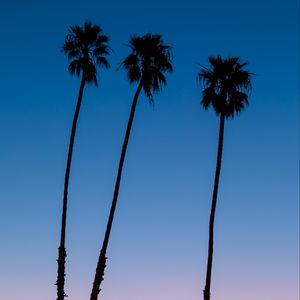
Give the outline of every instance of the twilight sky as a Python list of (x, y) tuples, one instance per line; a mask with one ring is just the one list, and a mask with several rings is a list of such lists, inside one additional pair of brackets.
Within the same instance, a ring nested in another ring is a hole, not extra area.
[(80, 81), (67, 73), (68, 61), (60, 50), (69, 26), (89, 20), (100, 25), (110, 37), (114, 52), (109, 58), (111, 69), (99, 73), (100, 88), (88, 87), (85, 92), (78, 127), (70, 182), (67, 236), (67, 293), (72, 300), (88, 299), (111, 200), (118, 161), (132, 98), (136, 87), (130, 86), (123, 70), (117, 70), (118, 65), (130, 51), (126, 44), (132, 34), (161, 33), (165, 41), (173, 47), (174, 73), (169, 76), (166, 88), (154, 98), (155, 106), (149, 106), (144, 95), (140, 97), (126, 158), (117, 211), (108, 252), (108, 262), (101, 297), (105, 300), (202, 300), (207, 250), (208, 223), (217, 147), (218, 120), (212, 111), (205, 112), (200, 105), (201, 86), (196, 81), (199, 64), (206, 65), (208, 55), (238, 56), (249, 62), (249, 70), (255, 74), (249, 108), (233, 121), (225, 123), (224, 151), (215, 228), (216, 232), (212, 289), (212, 300), (297, 300), (299, 296), (299, 20), (299, 4), (298, 0), (208, 1), (191, 0), (181, 1), (91, 1), (32, 1), (2, 1), (0, 13), (1, 47), (0, 166), (0, 298), (8, 300), (55, 300), (56, 261), (59, 238), (64, 172), (71, 124)]

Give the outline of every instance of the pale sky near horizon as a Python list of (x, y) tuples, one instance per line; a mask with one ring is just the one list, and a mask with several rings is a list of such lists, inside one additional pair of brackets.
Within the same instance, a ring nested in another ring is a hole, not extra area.
[(136, 86), (130, 86), (124, 70), (117, 70), (119, 64), (129, 52), (127, 42), (132, 34), (161, 33), (165, 42), (173, 47), (174, 73), (167, 76), (168, 83), (162, 92), (154, 97), (155, 107), (148, 105), (145, 95), (140, 97), (127, 153), (115, 221), (108, 251), (108, 258), (101, 300), (200, 300), (204, 286), (209, 216), (218, 139), (218, 119), (212, 111), (204, 111), (200, 105), (201, 85), (195, 80), (200, 65), (208, 65), (208, 55), (238, 56), (249, 63), (249, 70), (254, 73), (250, 105), (241, 115), (225, 124), (224, 153), (216, 218), (215, 245), (212, 285), (212, 300), (297, 300), (299, 296), (299, 2), (295, 0), (211, 1), (123, 1), (27, 1), (13, 0), (1, 3), (0, 20), (2, 62), (0, 72), (1, 95), (0, 118), (0, 300), (55, 300), (56, 262), (59, 239), (64, 172), (71, 125), (80, 81), (67, 73), (68, 63), (60, 48), (70, 25), (81, 24), (86, 20), (99, 24), (110, 37), (113, 53), (109, 58), (111, 69), (100, 72), (99, 87), (86, 87), (77, 132), (70, 182), (67, 239), (66, 292), (72, 300), (88, 299), (112, 196), (119, 155), (132, 99)]

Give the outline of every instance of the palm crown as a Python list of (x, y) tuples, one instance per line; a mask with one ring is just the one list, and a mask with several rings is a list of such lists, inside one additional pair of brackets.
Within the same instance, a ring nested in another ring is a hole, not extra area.
[(100, 27), (89, 22), (85, 22), (83, 27), (76, 25), (70, 27), (68, 34), (62, 48), (65, 54), (67, 54), (69, 60), (71, 61), (69, 65), (69, 72), (78, 76), (83, 73), (87, 82), (95, 84), (97, 87), (97, 71), (96, 66), (108, 68), (109, 64), (105, 56), (109, 54), (109, 49), (108, 44), (109, 38), (105, 35)]
[(149, 100), (153, 101), (153, 93), (161, 90), (166, 83), (165, 72), (172, 72), (173, 70), (171, 63), (171, 47), (164, 44), (161, 35), (153, 35), (149, 33), (141, 37), (133, 36), (130, 40), (129, 45), (132, 51), (123, 62), (122, 65), (128, 73), (130, 84), (141, 80), (144, 91)]
[(201, 103), (205, 109), (211, 106), (213, 107), (217, 115), (223, 114), (227, 118), (231, 117), (232, 118), (243, 110), (248, 104), (248, 97), (247, 92), (251, 90), (250, 73), (243, 68), (248, 64), (246, 62), (241, 64), (239, 57), (234, 57), (223, 59), (219, 56), (217, 57), (209, 57), (209, 61), (211, 65), (210, 69), (203, 67), (198, 74), (198, 78), (203, 82), (205, 88), (202, 93), (202, 99)]

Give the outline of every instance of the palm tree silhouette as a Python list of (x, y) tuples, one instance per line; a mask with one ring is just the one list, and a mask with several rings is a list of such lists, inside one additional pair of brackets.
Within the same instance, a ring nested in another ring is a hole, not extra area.
[(64, 184), (63, 202), (62, 217), (61, 230), (60, 245), (58, 249), (58, 271), (56, 284), (57, 286), (57, 300), (63, 300), (66, 295), (64, 290), (65, 276), (65, 263), (66, 253), (65, 246), (66, 224), (67, 215), (68, 193), (69, 180), (74, 142), (77, 122), (81, 105), (84, 88), (86, 83), (91, 84), (98, 85), (97, 78), (97, 71), (96, 66), (107, 68), (110, 67), (105, 57), (105, 56), (109, 54), (108, 37), (104, 35), (100, 27), (89, 22), (85, 22), (83, 28), (77, 25), (71, 26), (62, 48), (64, 53), (68, 56), (68, 60), (70, 60), (69, 68), (69, 72), (73, 75), (81, 76), (81, 81), (76, 108), (74, 114), (70, 139), (68, 153)]
[(204, 86), (201, 103), (206, 111), (211, 105), (220, 119), (218, 149), (214, 185), (211, 208), (209, 227), (209, 233), (208, 256), (205, 288), (203, 292), (204, 300), (209, 300), (210, 298), (211, 275), (212, 271), (214, 232), (214, 224), (218, 190), (220, 173), (221, 167), (225, 119), (231, 118), (232, 119), (248, 105), (248, 93), (251, 89), (250, 73), (243, 68), (248, 64), (246, 63), (241, 63), (239, 58), (235, 57), (223, 59), (220, 56), (216, 57), (209, 57), (210, 69), (203, 67), (198, 74), (198, 79), (202, 81)]
[(151, 103), (153, 100), (153, 93), (156, 92), (161, 91), (163, 86), (166, 85), (166, 79), (164, 73), (173, 71), (171, 63), (171, 50), (170, 46), (164, 44), (161, 35), (147, 34), (141, 37), (133, 36), (129, 43), (132, 52), (126, 58), (121, 65), (127, 72), (130, 84), (138, 82), (138, 86), (135, 94), (133, 100), (122, 149), (119, 163), (112, 202), (104, 238), (98, 261), (90, 299), (92, 300), (96, 300), (100, 291), (101, 282), (103, 281), (104, 271), (106, 264), (106, 253), (118, 198), (119, 189), (121, 180), (123, 166), (127, 147), (139, 95), (142, 89)]

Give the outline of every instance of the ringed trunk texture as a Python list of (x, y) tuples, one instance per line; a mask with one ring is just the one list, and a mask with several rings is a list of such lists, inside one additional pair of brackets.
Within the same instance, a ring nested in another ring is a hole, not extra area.
[(215, 174), (214, 186), (212, 200), (211, 210), (209, 224), (209, 235), (208, 254), (205, 289), (203, 290), (204, 300), (210, 300), (211, 275), (212, 273), (213, 251), (214, 235), (214, 227), (215, 213), (217, 201), (218, 188), (219, 184), (219, 180), (221, 167), (222, 155), (223, 146), (224, 128), (225, 118), (223, 114), (221, 114), (220, 119), (219, 136), (218, 147), (217, 160)]
[(135, 93), (132, 105), (128, 122), (125, 136), (120, 157), (117, 175), (114, 191), (112, 203), (108, 220), (104, 238), (97, 265), (92, 291), (90, 296), (90, 300), (98, 300), (98, 295), (100, 291), (100, 286), (104, 278), (104, 272), (106, 265), (106, 258), (107, 260), (106, 253), (108, 244), (110, 236), (111, 228), (113, 223), (114, 215), (117, 203), (119, 190), (121, 179), (123, 166), (130, 134), (135, 112), (136, 107), (138, 98), (142, 88), (142, 79), (138, 86), (136, 93)]
[(85, 72), (83, 72), (81, 83), (79, 91), (77, 103), (73, 119), (72, 127), (69, 145), (67, 161), (65, 176), (64, 184), (63, 205), (61, 226), (61, 230), (60, 245), (58, 249), (58, 257), (57, 262), (58, 264), (57, 279), (56, 283), (57, 287), (57, 300), (64, 300), (64, 297), (67, 297), (64, 290), (65, 278), (65, 267), (66, 251), (65, 247), (66, 225), (67, 214), (68, 194), (69, 181), (72, 158), (74, 143), (76, 131), (76, 127), (81, 105), (84, 88), (86, 80), (85, 77)]

